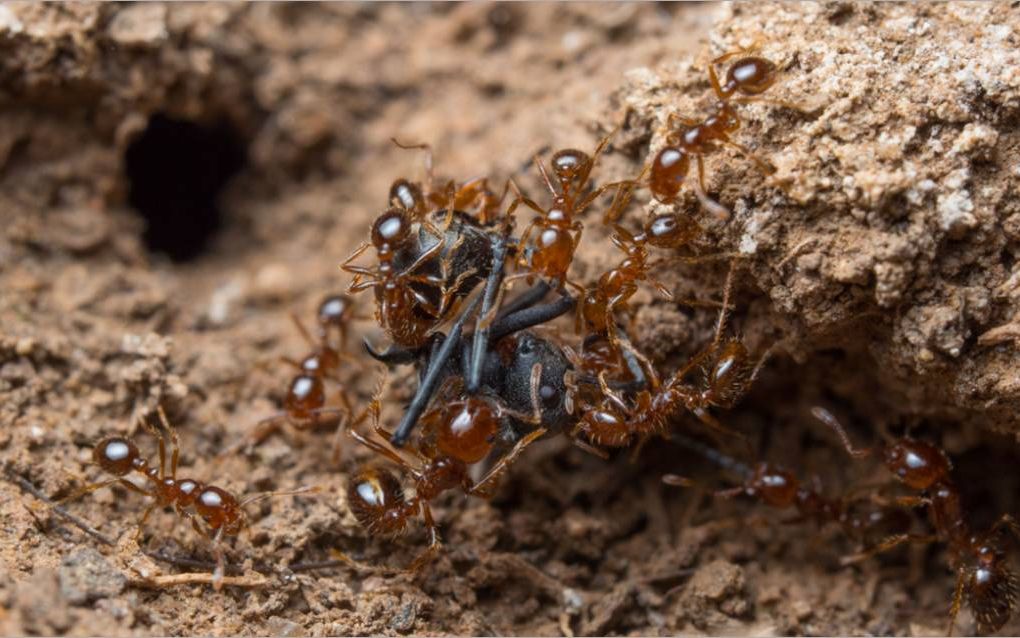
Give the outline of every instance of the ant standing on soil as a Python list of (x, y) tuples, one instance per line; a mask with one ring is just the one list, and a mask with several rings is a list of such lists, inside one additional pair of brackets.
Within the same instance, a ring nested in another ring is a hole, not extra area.
[[(164, 430), (160, 431), (144, 419), (143, 423), (159, 440), (159, 467), (150, 466), (133, 441), (121, 436), (106, 437), (93, 448), (93, 462), (114, 478), (88, 486), (57, 502), (73, 500), (107, 486), (118, 484), (131, 491), (151, 497), (153, 501), (147, 508), (137, 523), (136, 539), (141, 535), (144, 525), (153, 511), (160, 507), (171, 507), (177, 515), (189, 520), (195, 531), (211, 540), (216, 559), (212, 582), (214, 589), (219, 591), (223, 583), (225, 560), (221, 544), (223, 536), (236, 536), (249, 525), (244, 512), (245, 506), (256, 501), (280, 495), (291, 495), (315, 491), (311, 488), (255, 494), (240, 500), (225, 489), (192, 479), (177, 477), (179, 450), (177, 434), (161, 407), (157, 409)], [(137, 485), (125, 477), (135, 472), (149, 484), (149, 490)], [(170, 438), (171, 453), (169, 473), (167, 475), (166, 435)]]
[(908, 542), (928, 543), (938, 541), (945, 542), (949, 552), (949, 565), (956, 573), (956, 583), (949, 615), (947, 635), (952, 635), (956, 617), (965, 597), (973, 610), (979, 632), (986, 633), (997, 631), (1009, 620), (1017, 603), (1018, 587), (1017, 577), (1008, 565), (1008, 552), (1001, 532), (1007, 531), (1020, 540), (1020, 527), (1010, 514), (1005, 514), (985, 533), (972, 532), (963, 508), (959, 491), (952, 480), (950, 460), (942, 449), (926, 442), (906, 437), (892, 440), (876, 448), (858, 449), (853, 446), (844, 428), (831, 413), (820, 407), (814, 407), (811, 413), (839, 436), (848, 454), (857, 459), (878, 455), (888, 471), (899, 481), (920, 495), (899, 497), (895, 502), (901, 506), (926, 508), (935, 534), (924, 536), (902, 533), (891, 536), (872, 549), (848, 558), (846, 562), (853, 562)]
[[(704, 156), (717, 150), (720, 145), (731, 147), (753, 161), (764, 174), (773, 174), (775, 169), (744, 146), (733, 141), (730, 136), (741, 127), (741, 122), (733, 103), (767, 102), (799, 110), (797, 106), (760, 97), (776, 82), (776, 69), (774, 64), (764, 58), (747, 54), (748, 50), (740, 49), (721, 55), (710, 62), (708, 69), (709, 78), (717, 100), (710, 115), (701, 121), (681, 117), (674, 113), (669, 114), (666, 126), (671, 131), (666, 137), (666, 146), (657, 153), (650, 167), (650, 187), (654, 196), (663, 201), (670, 201), (676, 198), (683, 183), (688, 177), (692, 157), (697, 164), (698, 180), (692, 187), (704, 207), (724, 219), (729, 216), (729, 211), (706, 196)], [(714, 66), (739, 56), (727, 69), (724, 82), (720, 82)]]
[[(735, 487), (716, 491), (714, 496), (726, 498), (747, 496), (776, 509), (796, 508), (798, 517), (785, 523), (813, 520), (819, 527), (830, 522), (836, 523), (846, 535), (865, 548), (876, 546), (891, 535), (908, 533), (914, 520), (903, 508), (891, 506), (876, 507), (861, 507), (861, 500), (848, 497), (830, 498), (823, 495), (817, 477), (813, 486), (803, 485), (793, 473), (767, 462), (760, 462), (753, 468), (702, 443), (676, 432), (670, 437), (725, 469), (743, 478), (743, 483)], [(687, 487), (692, 483), (689, 479), (669, 473), (662, 478), (665, 484)]]

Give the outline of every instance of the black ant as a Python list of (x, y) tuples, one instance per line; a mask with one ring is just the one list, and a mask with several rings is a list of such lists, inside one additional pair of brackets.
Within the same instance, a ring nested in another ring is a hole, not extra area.
[[(178, 437), (161, 407), (157, 410), (164, 430), (160, 431), (147, 421), (142, 422), (159, 440), (159, 467), (150, 466), (133, 441), (121, 436), (111, 436), (100, 441), (93, 449), (93, 460), (101, 469), (115, 478), (90, 485), (59, 502), (65, 502), (114, 484), (118, 484), (131, 491), (151, 497), (152, 501), (137, 523), (136, 539), (141, 535), (144, 525), (153, 511), (161, 507), (170, 507), (179, 515), (189, 520), (195, 531), (211, 540), (216, 558), (216, 565), (211, 583), (216, 591), (222, 588), (225, 563), (221, 542), (224, 536), (236, 536), (249, 525), (243, 509), (248, 504), (277, 495), (290, 495), (314, 491), (314, 488), (262, 493), (240, 499), (225, 489), (192, 479), (177, 477), (179, 454)], [(130, 473), (137, 473), (148, 483), (148, 489), (137, 485), (126, 478)], [(171, 456), (167, 474), (166, 436), (170, 440)]]
[(1017, 577), (1008, 565), (1008, 551), (1001, 534), (1004, 529), (1020, 539), (1020, 525), (1008, 514), (1004, 515), (985, 533), (974, 532), (968, 523), (959, 492), (951, 477), (951, 462), (943, 450), (929, 443), (907, 437), (891, 440), (875, 448), (859, 449), (853, 446), (844, 428), (831, 413), (820, 407), (814, 407), (811, 413), (835, 432), (841, 440), (846, 451), (856, 459), (877, 455), (891, 474), (899, 481), (920, 495), (896, 498), (897, 505), (926, 508), (935, 534), (923, 536), (902, 533), (891, 536), (873, 549), (849, 558), (847, 562), (853, 562), (908, 542), (926, 543), (940, 541), (945, 542), (949, 552), (949, 564), (956, 573), (956, 583), (949, 615), (947, 635), (952, 635), (956, 617), (965, 598), (973, 610), (979, 633), (996, 632), (1009, 620), (1017, 603), (1018, 585)]

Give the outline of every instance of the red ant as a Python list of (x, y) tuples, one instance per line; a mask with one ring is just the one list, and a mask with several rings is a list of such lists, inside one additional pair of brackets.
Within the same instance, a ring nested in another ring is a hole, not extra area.
[(430, 212), (440, 210), (473, 212), (481, 225), (488, 225), (495, 221), (507, 191), (505, 187), (502, 195), (498, 197), (490, 189), (486, 177), (473, 178), (459, 185), (452, 180), (446, 180), (440, 189), (435, 186), (436, 179), (433, 172), (433, 154), (430, 144), (404, 144), (394, 139), (390, 140), (401, 149), (414, 150), (425, 150), (426, 181), (423, 185), (401, 178), (392, 183), (389, 194), (390, 205), (400, 207), (411, 212), (416, 221), (426, 221)]
[[(169, 436), (171, 448), (169, 476), (167, 472), (166, 436), (145, 419), (143, 423), (159, 440), (159, 467), (150, 466), (133, 441), (121, 436), (111, 436), (100, 441), (93, 449), (93, 462), (114, 478), (88, 486), (61, 501), (72, 500), (112, 484), (118, 484), (132, 491), (151, 497), (152, 501), (137, 523), (136, 540), (141, 534), (145, 523), (156, 508), (171, 507), (179, 515), (189, 520), (195, 531), (211, 540), (216, 558), (216, 565), (211, 583), (216, 591), (222, 588), (225, 563), (221, 542), (224, 536), (236, 536), (249, 525), (243, 509), (248, 504), (277, 495), (291, 495), (313, 491), (314, 488), (256, 494), (240, 500), (226, 489), (192, 479), (177, 477), (179, 450), (177, 434), (160, 406), (158, 413), (165, 432)], [(139, 474), (150, 485), (148, 490), (124, 478), (132, 472)]]
[[(666, 146), (657, 153), (650, 167), (650, 186), (654, 196), (664, 202), (675, 199), (682, 184), (688, 175), (692, 157), (697, 162), (698, 181), (694, 190), (703, 206), (725, 220), (730, 212), (705, 196), (704, 156), (716, 150), (720, 144), (734, 149), (750, 159), (766, 174), (775, 173), (774, 169), (743, 146), (733, 141), (729, 136), (740, 128), (741, 121), (732, 103), (764, 101), (799, 110), (798, 106), (761, 98), (762, 94), (776, 82), (776, 66), (765, 58), (749, 55), (745, 48), (727, 53), (712, 60), (708, 68), (709, 78), (717, 100), (712, 113), (702, 121), (693, 120), (670, 113), (666, 126), (670, 131), (666, 138)], [(741, 56), (728, 67), (724, 82), (720, 82), (714, 66), (737, 56)]]
[[(574, 402), (580, 409), (581, 417), (573, 431), (574, 436), (582, 434), (596, 446), (621, 447), (630, 445), (635, 438), (665, 433), (673, 418), (681, 411), (688, 410), (713, 429), (729, 434), (734, 434), (718, 422), (708, 411), (709, 407), (731, 408), (744, 396), (771, 352), (771, 348), (753, 366), (748, 351), (738, 338), (722, 339), (733, 274), (731, 267), (725, 287), (723, 303), (713, 341), (662, 384), (653, 375), (649, 380), (650, 389), (637, 391), (632, 402), (610, 387), (604, 370), (598, 378), (602, 396), (597, 404)], [(696, 368), (708, 362), (703, 388), (685, 383), (686, 376)], [(577, 382), (571, 379), (571, 393), (576, 396)]]
[[(671, 438), (696, 451), (721, 467), (744, 478), (743, 485), (716, 491), (715, 496), (726, 498), (746, 496), (778, 509), (796, 508), (799, 516), (791, 522), (810, 519), (820, 526), (833, 521), (850, 537), (865, 547), (876, 545), (892, 534), (905, 534), (913, 524), (913, 518), (900, 507), (865, 508), (855, 507), (861, 500), (848, 497), (830, 498), (823, 495), (816, 476), (813, 486), (803, 485), (793, 473), (767, 462), (760, 463), (753, 468), (702, 443), (675, 432)], [(667, 484), (686, 487), (692, 483), (686, 478), (670, 474), (661, 479)]]
[[(431, 332), (451, 310), (453, 298), (464, 292), (463, 288), (468, 279), (478, 272), (473, 268), (460, 270), (451, 284), (451, 268), (459, 247), (464, 243), (464, 235), (458, 236), (451, 246), (447, 247), (446, 232), (433, 234), (433, 243), (426, 248), (420, 246), (419, 237), (413, 225), (413, 218), (406, 209), (393, 207), (387, 210), (376, 219), (371, 230), (371, 241), (362, 243), (342, 265), (342, 269), (356, 275), (348, 290), (355, 293), (371, 288), (376, 294), (376, 317), (380, 325), (395, 343), (403, 347), (416, 348), (425, 344)], [(351, 265), (368, 247), (375, 247), (379, 263), (373, 268)], [(441, 274), (413, 274), (433, 264), (436, 259), (440, 261)], [(409, 253), (414, 257), (409, 265), (402, 265), (402, 253)], [(429, 287), (427, 292), (414, 287), (414, 282)], [(439, 291), (438, 300), (429, 292)]]
[[(352, 415), (353, 410), (339, 375), (341, 361), (351, 359), (339, 350), (347, 341), (347, 328), (351, 321), (366, 318), (355, 315), (353, 300), (346, 295), (336, 294), (328, 296), (321, 301), (316, 314), (317, 332), (315, 340), (296, 314), (291, 313), (291, 319), (299, 332), (312, 349), (310, 353), (299, 361), (285, 357), (281, 358), (284, 362), (298, 370), (298, 374), (291, 379), (282, 411), (260, 420), (249, 439), (249, 444), (258, 445), (279, 428), (280, 422), (287, 421), (300, 431), (321, 425), (324, 416)], [(326, 380), (334, 381), (338, 386), (337, 395), (341, 403), (341, 408), (326, 407)], [(334, 450), (334, 458), (339, 456), (339, 435)], [(238, 446), (224, 452), (221, 456), (236, 451)]]
[(997, 632), (1009, 619), (1017, 602), (1018, 580), (1008, 564), (1006, 547), (1000, 534), (1004, 529), (1020, 539), (1020, 525), (1008, 514), (1004, 515), (985, 533), (972, 532), (962, 505), (959, 491), (951, 477), (951, 462), (943, 450), (929, 443), (907, 437), (892, 440), (876, 448), (858, 449), (853, 446), (844, 428), (832, 414), (820, 407), (814, 407), (811, 413), (839, 436), (847, 452), (854, 458), (862, 458), (877, 454), (889, 472), (899, 481), (920, 495), (896, 498), (896, 503), (902, 506), (926, 508), (935, 533), (929, 536), (898, 534), (890, 537), (871, 550), (848, 558), (847, 562), (853, 562), (908, 542), (927, 543), (937, 541), (945, 542), (949, 551), (949, 564), (957, 575), (946, 634), (951, 636), (957, 615), (965, 597), (974, 612), (979, 633)]
[[(538, 427), (521, 438), (496, 463), (481, 480), (474, 482), (469, 475), (469, 466), (488, 457), (506, 419), (519, 419), (537, 426), (542, 422), (540, 396), (541, 364), (536, 364), (531, 371), (531, 391), (532, 415), (513, 410), (494, 397), (463, 397), (442, 402), (423, 416), (424, 432), (419, 444), (408, 448), (418, 457), (417, 467), (384, 443), (362, 435), (352, 428), (347, 431), (360, 443), (404, 469), (414, 480), (415, 489), (413, 497), (407, 497), (398, 479), (387, 469), (372, 466), (360, 469), (351, 480), (348, 489), (348, 500), (355, 517), (372, 535), (395, 536), (404, 532), (410, 519), (418, 515), (422, 517), (429, 540), (428, 546), (411, 564), (409, 571), (416, 572), (434, 557), (443, 545), (429, 503), (445, 491), (458, 488), (468, 495), (490, 498), (503, 474), (528, 445), (546, 433), (546, 428)], [(366, 410), (373, 418), (375, 433), (384, 440), (390, 440), (390, 434), (379, 425), (380, 402), (377, 394)]]
[[(526, 276), (530, 282), (536, 274), (562, 288), (565, 283), (582, 292), (582, 287), (566, 278), (584, 227), (577, 218), (600, 196), (612, 187), (619, 190), (606, 216), (616, 218), (629, 202), (629, 197), (622, 196), (626, 188), (636, 183), (631, 180), (602, 185), (584, 197), (582, 191), (598, 158), (609, 143), (611, 133), (599, 143), (591, 157), (579, 150), (567, 149), (555, 153), (549, 162), (558, 183), (558, 191), (538, 155), (533, 160), (553, 198), (549, 208), (544, 208), (523, 194), (514, 186), (516, 197), (506, 214), (511, 216), (521, 203), (539, 214), (523, 231), (519, 244), (523, 248), (517, 263), (528, 270)], [(534, 245), (527, 245), (533, 230), (537, 231)]]

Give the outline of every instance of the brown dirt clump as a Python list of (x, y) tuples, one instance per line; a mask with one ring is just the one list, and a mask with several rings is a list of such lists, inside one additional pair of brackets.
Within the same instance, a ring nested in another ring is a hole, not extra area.
[[(542, 148), (587, 147), (622, 122), (599, 171), (607, 180), (633, 176), (663, 143), (668, 114), (704, 115), (712, 100), (704, 65), (715, 55), (756, 41), (783, 74), (768, 96), (803, 106), (801, 110), (749, 103), (736, 138), (777, 167), (770, 177), (728, 150), (706, 158), (709, 193), (734, 210), (728, 222), (708, 221), (697, 252), (742, 254), (734, 326), (757, 351), (780, 344), (750, 397), (724, 419), (748, 435), (760, 455), (821, 479), (829, 493), (881, 476), (869, 463), (852, 464), (806, 414), (819, 401), (855, 415), (857, 439), (875, 436), (864, 424), (918, 427), (950, 449), (979, 521), (1016, 507), (1012, 451), (995, 432), (1015, 434), (1020, 381), (1017, 376), (1020, 123), (1020, 15), (1012, 4), (531, 5), (0, 4), (0, 465), (0, 516), (6, 541), (0, 548), (0, 630), (5, 634), (653, 634), (932, 633), (942, 628), (952, 586), (941, 552), (895, 554), (845, 569), (837, 561), (853, 547), (833, 531), (779, 523), (783, 514), (661, 485), (662, 473), (677, 472), (715, 484), (727, 481), (697, 456), (668, 443), (603, 462), (556, 440), (536, 445), (514, 469), (493, 503), (449, 497), (436, 504), (447, 551), (419, 577), (344, 568), (293, 572), (287, 565), (327, 560), (333, 547), (369, 564), (406, 565), (425, 541), (418, 531), (399, 541), (367, 539), (345, 504), (346, 481), (364, 453), (349, 446), (336, 466), (324, 433), (284, 431), (248, 454), (215, 457), (279, 407), (289, 372), (274, 361), (304, 349), (286, 314), (308, 316), (321, 296), (347, 285), (336, 266), (362, 240), (394, 177), (421, 175), (420, 155), (394, 148), (389, 138), (433, 143), (440, 173), (467, 177), (485, 172), (537, 186), (522, 167)], [(143, 499), (107, 489), (67, 506), (115, 544), (86, 535), (25, 491), (17, 477), (57, 497), (98, 476), (89, 464), (91, 444), (106, 433), (135, 433), (147, 451), (155, 447), (136, 419), (164, 405), (181, 430), (183, 473), (243, 493), (318, 484), (321, 494), (269, 500), (251, 508), (253, 531), (230, 545), (235, 576), (267, 584), (215, 593), (202, 583), (159, 588), (160, 577), (205, 568), (210, 546), (169, 513), (154, 514), (138, 544), (133, 536)], [(664, 301), (644, 292), (637, 297), (634, 340), (667, 370), (709, 340), (715, 312)], [(680, 299), (718, 299), (724, 264), (679, 265), (662, 276)], [(586, 282), (612, 262), (607, 233), (590, 218), (574, 272)], [(369, 367), (344, 373), (359, 402), (368, 398), (376, 378)], [(408, 385), (396, 380), (384, 417), (393, 424)], [(380, 336), (364, 323), (353, 337)], [(158, 556), (200, 561), (175, 566)]]

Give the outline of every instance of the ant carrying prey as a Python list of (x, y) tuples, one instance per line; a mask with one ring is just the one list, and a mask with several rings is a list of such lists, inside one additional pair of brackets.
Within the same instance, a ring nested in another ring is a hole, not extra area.
[[(260, 493), (240, 499), (225, 489), (190, 478), (178, 478), (177, 473), (180, 454), (176, 432), (160, 406), (158, 412), (163, 429), (159, 430), (146, 420), (141, 421), (159, 440), (159, 467), (153, 466), (141, 455), (137, 446), (132, 440), (121, 436), (111, 436), (100, 441), (93, 449), (93, 462), (113, 478), (88, 486), (57, 502), (62, 503), (79, 498), (96, 490), (115, 484), (153, 499), (137, 522), (136, 539), (140, 537), (145, 524), (155, 509), (169, 507), (178, 515), (188, 520), (196, 532), (210, 540), (216, 557), (216, 567), (213, 573), (212, 584), (217, 591), (222, 588), (225, 564), (222, 542), (224, 536), (236, 536), (249, 525), (244, 509), (247, 505), (266, 498), (312, 492), (317, 488)], [(145, 483), (141, 487), (126, 477), (137, 474)], [(169, 438), (171, 452), (168, 473), (167, 468), (167, 438)]]

